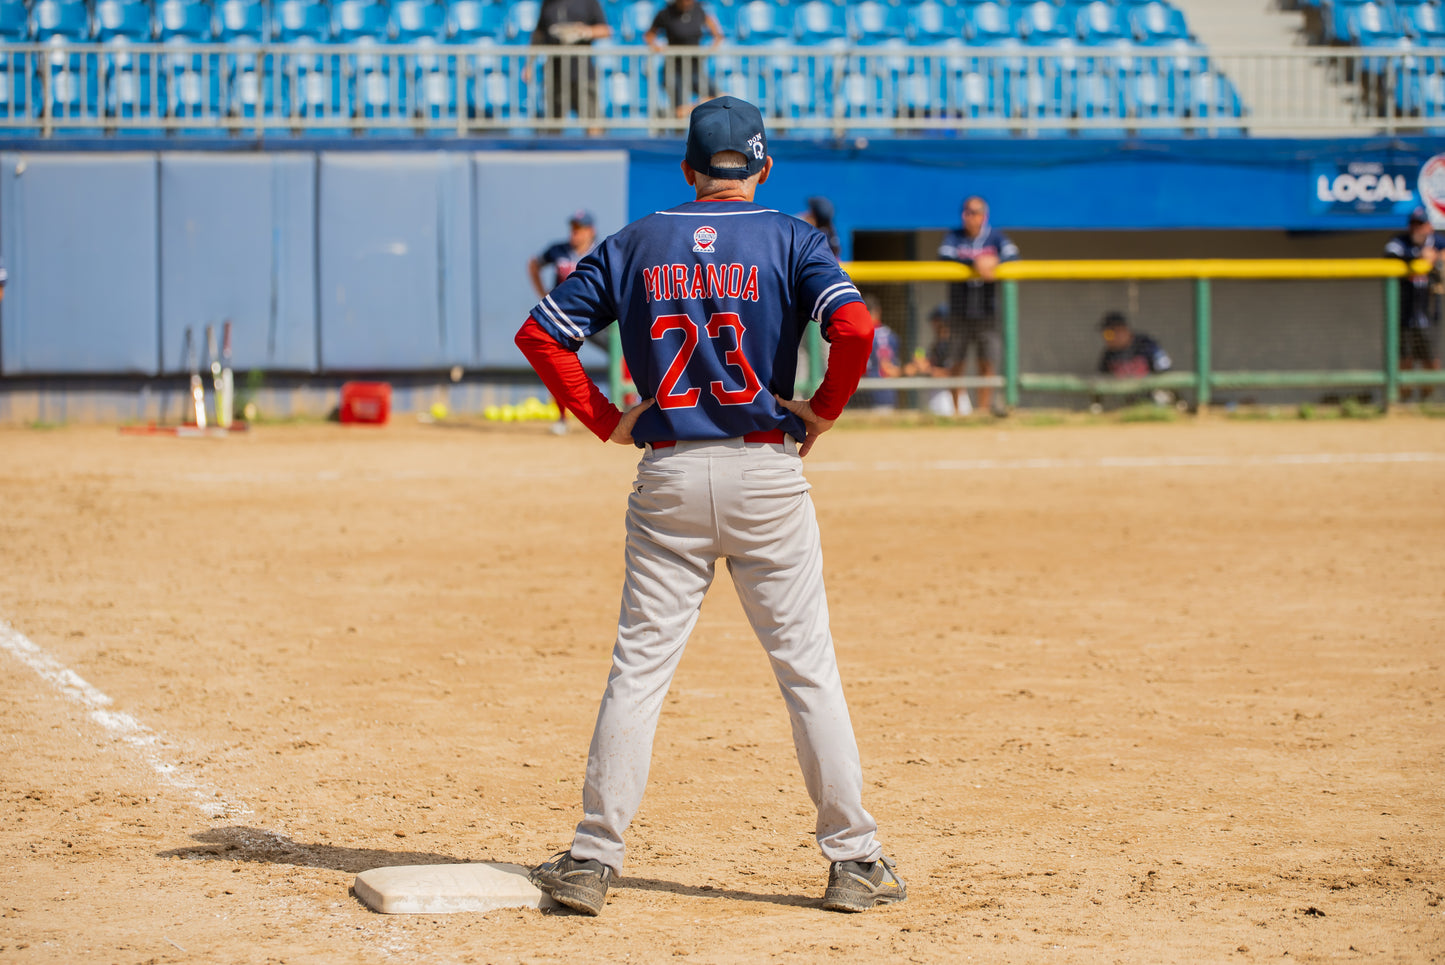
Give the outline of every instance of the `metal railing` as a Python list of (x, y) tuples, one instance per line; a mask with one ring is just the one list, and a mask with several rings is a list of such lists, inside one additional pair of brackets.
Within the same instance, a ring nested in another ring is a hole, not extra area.
[(1107, 135), (1372, 134), (1445, 129), (1445, 50), (1405, 48), (1388, 52), (1313, 47), (1244, 52), (1186, 47), (1043, 48), (723, 46), (652, 53), (641, 47), (593, 47), (585, 53), (477, 43), (463, 45), (325, 44), (45, 44), (0, 44), (0, 132), (10, 135), (163, 133), (256, 135), (307, 133), (535, 134), (570, 130), (646, 136), (682, 132), (686, 109), (700, 97), (727, 92), (759, 103), (776, 129), (797, 135)]

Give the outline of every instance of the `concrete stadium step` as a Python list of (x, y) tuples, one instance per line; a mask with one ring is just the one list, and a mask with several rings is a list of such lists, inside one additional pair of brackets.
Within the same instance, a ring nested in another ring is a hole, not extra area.
[(1207, 47), (1222, 54), (1217, 63), (1234, 80), (1249, 110), (1260, 122), (1249, 124), (1252, 134), (1288, 133), (1293, 136), (1339, 133), (1322, 126), (1317, 132), (1295, 129), (1272, 131), (1270, 119), (1297, 116), (1303, 98), (1319, 113), (1333, 117), (1357, 115), (1358, 98), (1353, 87), (1342, 82), (1327, 65), (1316, 62), (1296, 64), (1291, 83), (1281, 83), (1280, 73), (1265, 69), (1230, 69), (1229, 54), (1277, 51), (1281, 49), (1307, 46), (1304, 15), (1301, 11), (1280, 9), (1274, 0), (1172, 0), (1184, 12), (1191, 31)]

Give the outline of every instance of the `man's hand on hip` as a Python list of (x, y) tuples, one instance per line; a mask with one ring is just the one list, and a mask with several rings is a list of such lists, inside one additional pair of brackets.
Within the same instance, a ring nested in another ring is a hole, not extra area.
[(798, 416), (804, 422), (806, 429), (806, 437), (798, 452), (800, 457), (807, 456), (818, 436), (835, 426), (836, 420), (824, 419), (815, 414), (809, 401), (787, 400), (775, 395), (775, 398), (781, 406)]
[(631, 433), (638, 419), (643, 412), (653, 404), (654, 399), (647, 399), (625, 410), (619, 422), (609, 438), (610, 442), (631, 446), (635, 444)]

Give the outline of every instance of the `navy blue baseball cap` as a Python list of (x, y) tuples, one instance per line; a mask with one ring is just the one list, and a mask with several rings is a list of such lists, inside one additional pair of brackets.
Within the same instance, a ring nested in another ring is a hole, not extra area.
[(594, 227), (594, 220), (592, 214), (588, 211), (584, 209), (579, 209), (572, 214), (569, 220), (571, 225), (585, 227)]
[[(762, 171), (767, 155), (767, 141), (761, 114), (755, 105), (731, 96), (723, 96), (701, 103), (691, 112), (686, 144), (685, 159), (693, 170), (717, 179), (744, 180)], [(747, 167), (712, 167), (711, 156), (724, 151), (737, 151), (747, 158)]]
[(1422, 206), (1417, 206), (1411, 212), (1409, 216), (1409, 224), (1423, 224), (1428, 222), (1429, 218), (1427, 210)]

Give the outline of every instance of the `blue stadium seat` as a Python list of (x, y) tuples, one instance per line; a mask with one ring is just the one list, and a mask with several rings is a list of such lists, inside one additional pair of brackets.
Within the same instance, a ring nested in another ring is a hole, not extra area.
[(766, 0), (748, 0), (739, 7), (737, 21), (737, 38), (739, 43), (753, 45), (768, 44), (778, 40), (790, 39), (792, 32), (792, 25), (785, 17), (779, 7)]
[[(1197, 120), (1224, 119), (1233, 120), (1242, 119), (1245, 115), (1242, 99), (1234, 85), (1226, 76), (1213, 72), (1206, 72), (1189, 77), (1185, 99), (1185, 105), (1190, 116)], [(1201, 130), (1227, 136), (1237, 136), (1245, 133), (1244, 128), (1237, 124), (1226, 124)]]
[[(1004, 117), (1004, 101), (1000, 79), (991, 72), (980, 70), (971, 70), (950, 77), (949, 103), (964, 120), (996, 120)], [(990, 132), (997, 135), (997, 129)]]
[[(211, 10), (207, 6), (176, 0), (166, 0), (156, 8), (155, 18), (157, 37), (171, 49), (160, 56), (157, 112), (173, 118), (211, 118), (217, 116), (221, 96), (223, 68), (216, 54), (202, 54), (192, 49), (193, 45), (209, 42), (212, 38)], [(208, 129), (202, 128), (193, 133), (202, 133)]]
[[(248, 49), (225, 55), (225, 110), (232, 116), (251, 118), (271, 111), (275, 97), (273, 72), (264, 70), (257, 53)], [(240, 47), (264, 44), (269, 32), (264, 9), (258, 0), (222, 0), (215, 6), (213, 21), (216, 40)]]
[(29, 95), (27, 80), (29, 73), (27, 67), (31, 59), (29, 54), (13, 51), (0, 53), (0, 131), (19, 130), (9, 128), (5, 122), (28, 116)]
[(506, 7), (503, 20), (503, 40), (509, 44), (526, 45), (530, 43), (532, 34), (536, 27), (540, 12), (540, 2), (536, 0), (515, 0)]
[(459, 111), (458, 76), (454, 62), (449, 59), (441, 62), (437, 70), (425, 70), (416, 75), (411, 92), (411, 107), (413, 115), (430, 120), (455, 119)]
[[(206, 35), (199, 41), (180, 33), (174, 34), (167, 45), (172, 49), (161, 55), (158, 71), (158, 112), (171, 118), (210, 119), (220, 114), (224, 69), (218, 54), (201, 54), (192, 49), (192, 44), (209, 39), (209, 11), (205, 11), (207, 15)], [(213, 125), (204, 125), (186, 133), (217, 133), (221, 129)]]
[[(56, 56), (49, 59), (49, 71), (38, 71), (33, 78), (32, 107), (37, 116), (44, 114), (48, 108), (49, 116), (56, 122), (57, 133), (86, 132), (95, 133), (93, 128), (68, 128), (63, 121), (78, 119), (93, 119), (99, 117), (101, 79), (104, 72), (103, 60), (99, 52), (93, 49), (83, 52), (75, 52), (68, 56)], [(50, 43), (59, 45), (69, 41), (61, 34), (51, 34)]]
[(203, 43), (212, 39), (211, 9), (203, 4), (188, 3), (183, 0), (165, 0), (156, 7), (156, 25), (158, 39), (164, 42), (180, 42)]
[(0, 0), (0, 42), (23, 42), (30, 39), (30, 27), (29, 12), (23, 0)]
[(738, 2), (728, 2), (726, 3), (710, 3), (707, 7), (708, 11), (712, 13), (723, 33), (722, 42), (727, 42), (735, 39), (737, 35), (737, 21), (739, 6)]
[(1404, 5), (1397, 0), (1397, 5), (1406, 30), (1416, 43), (1428, 46), (1438, 46), (1445, 45), (1445, 20), (1438, 5), (1431, 3), (1423, 3)]
[(1013, 25), (1005, 8), (992, 0), (963, 8), (965, 36), (974, 44), (980, 46), (990, 46), (1018, 40)]
[(37, 42), (47, 42), (57, 38), (62, 41), (77, 42), (87, 40), (91, 37), (90, 14), (83, 0), (36, 0), (31, 10), (31, 38)]
[(1077, 16), (1077, 30), (1082, 44), (1093, 46), (1098, 46), (1132, 39), (1125, 17), (1121, 15), (1119, 8), (1100, 0), (1095, 0), (1079, 8)]
[(339, 0), (332, 6), (332, 39), (339, 43), (353, 43), (366, 40), (385, 41), (389, 27), (389, 15), (385, 6), (375, 0)]
[(1128, 14), (1128, 22), (1134, 38), (1144, 44), (1158, 44), (1179, 39), (1189, 39), (1190, 35), (1183, 12), (1158, 0), (1132, 7)]
[(345, 57), (329, 51), (310, 36), (300, 36), (294, 43), (303, 50), (284, 55), (279, 66), (281, 111), (285, 116), (297, 119), (310, 119), (333, 118), (343, 114), (342, 89), (347, 70)]
[(439, 43), (446, 41), (448, 36), (447, 16), (448, 12), (444, 6), (424, 0), (396, 0), (391, 7), (390, 34), (395, 43), (414, 44), (428, 41)]
[(450, 39), (452, 43), (468, 43), (482, 39), (495, 39), (503, 34), (506, 9), (503, 5), (485, 0), (453, 0), (447, 8)]
[(150, 7), (137, 0), (100, 0), (95, 6), (95, 39), (104, 43), (119, 37), (134, 43), (142, 43), (151, 39), (152, 29)]
[[(1010, 78), (1009, 94), (1009, 115), (1036, 121), (1057, 121), (1073, 113), (1073, 72), (1061, 68), (1059, 60), (1052, 58), (1029, 59), (1024, 73)], [(1036, 128), (1040, 136), (1059, 136), (1067, 134), (1067, 129), (1060, 125), (1049, 125)]]
[(330, 39), (330, 15), (325, 6), (316, 0), (279, 0), (272, 7), (272, 30), (274, 39), (278, 42), (289, 44), (308, 41), (322, 44)]
[(467, 110), (469, 116), (490, 119), (505, 119), (512, 118), (517, 107), (530, 103), (533, 93), (527, 78), (521, 71), (512, 73), (494, 72), (472, 75), (468, 78), (467, 93)]
[(264, 7), (258, 0), (221, 0), (214, 10), (214, 33), (217, 41), (228, 43), (263, 43), (268, 34)]
[(1342, 39), (1363, 47), (1397, 46), (1406, 33), (1391, 9), (1378, 2), (1366, 2), (1349, 9), (1346, 15), (1346, 33)]
[(1075, 23), (1075, 8), (1071, 5), (1062, 6), (1045, 0), (1034, 0), (1034, 2), (1022, 3), (1012, 8), (1014, 32), (1031, 45), (1045, 45), (1065, 40), (1072, 41), (1076, 38)]
[(849, 31), (845, 8), (826, 0), (805, 0), (794, 9), (793, 22), (793, 37), (802, 45), (822, 45), (847, 40)]
[(631, 0), (620, 5), (615, 15), (617, 19), (613, 25), (618, 39), (625, 44), (641, 44), (645, 33), (649, 30), (659, 7), (651, 0)]
[(131, 42), (128, 38), (118, 35), (107, 42), (104, 55), (103, 106), (105, 115), (118, 121), (128, 133), (158, 133), (158, 129), (140, 129), (126, 122), (139, 121), (151, 118), (160, 80), (154, 69), (156, 58), (151, 54), (135, 54), (128, 49)]
[[(647, 80), (641, 71), (635, 72), (628, 70), (605, 71), (598, 83), (599, 97), (599, 109), (604, 117), (615, 120), (633, 119), (644, 125), (646, 118), (646, 106), (645, 91), (648, 86)], [(640, 127), (633, 133), (644, 134), (646, 128)]]
[(1124, 93), (1125, 85), (1124, 78), (1111, 72), (1082, 72), (1075, 78), (1072, 93), (1072, 112), (1074, 117), (1091, 124), (1079, 129), (1080, 136), (1107, 137), (1123, 137), (1126, 132), (1123, 125), (1126, 109)]
[(901, 6), (876, 0), (863, 0), (847, 7), (851, 36), (857, 44), (868, 46), (889, 43), (903, 38), (906, 34), (907, 24), (905, 13)]
[(946, 5), (935, 0), (923, 0), (905, 8), (906, 36), (916, 45), (934, 45), (957, 40), (964, 36), (964, 25), (960, 9), (952, 5)]
[(1425, 76), (1413, 75), (1399, 86), (1397, 96), (1402, 113), (1412, 117), (1433, 118), (1445, 118), (1445, 75), (1437, 74), (1430, 74)]
[[(1180, 86), (1172, 73), (1153, 71), (1146, 65), (1124, 77), (1123, 91), (1126, 110), (1130, 117), (1157, 123), (1137, 128), (1141, 136), (1177, 136), (1183, 133), (1180, 118), (1188, 109)], [(1183, 83), (1187, 90), (1187, 79)]]

